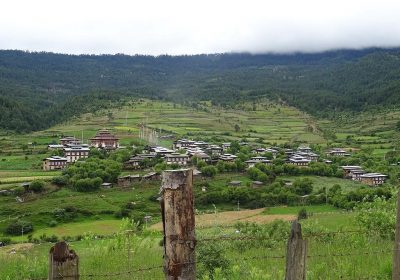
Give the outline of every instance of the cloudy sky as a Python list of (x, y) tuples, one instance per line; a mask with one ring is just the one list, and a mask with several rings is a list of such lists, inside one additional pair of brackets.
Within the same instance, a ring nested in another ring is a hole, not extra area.
[(269, 0), (229, 0), (154, 0), (130, 1), (114, 0), (110, 1), (94, 0), (1, 0), (0, 19), (0, 49), (17, 49), (35, 51), (47, 51), (78, 54), (85, 53), (95, 54), (114, 53), (139, 54), (186, 54), (247, 51), (255, 53), (266, 52), (320, 51), (340, 48), (387, 47), (400, 46), (400, 1), (396, 0), (277, 0), (273, 1)]

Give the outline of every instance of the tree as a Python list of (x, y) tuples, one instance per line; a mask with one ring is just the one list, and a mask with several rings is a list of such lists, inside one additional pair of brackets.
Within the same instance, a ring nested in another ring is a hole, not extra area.
[(237, 124), (236, 123), (234, 127), (235, 131), (235, 132), (239, 132), (240, 130), (240, 126)]
[(312, 193), (313, 189), (312, 183), (313, 184), (312, 180), (308, 178), (303, 178), (305, 179), (299, 179), (295, 180), (293, 184), (294, 192), (299, 195), (307, 195)]
[(5, 233), (11, 235), (20, 235), (24, 233), (28, 233), (33, 231), (33, 226), (31, 222), (23, 220), (18, 220), (14, 222), (13, 222), (6, 227)]
[(217, 173), (217, 168), (213, 166), (209, 165), (207, 166), (206, 166), (202, 168), (201, 169), (202, 175), (209, 177), (214, 177)]

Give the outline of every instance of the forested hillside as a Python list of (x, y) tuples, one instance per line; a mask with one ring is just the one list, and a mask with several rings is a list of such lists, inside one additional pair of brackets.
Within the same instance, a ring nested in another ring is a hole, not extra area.
[(264, 97), (285, 102), (317, 116), (329, 117), (337, 112), (346, 111), (361, 111), (373, 106), (391, 106), (400, 104), (400, 49), (366, 49), (364, 50), (345, 50), (311, 54), (292, 54), (288, 55), (266, 54), (255, 55), (247, 54), (225, 54), (182, 56), (164, 56), (82, 55), (78, 56), (48, 53), (34, 53), (18, 51), (0, 51), (0, 127), (7, 130), (24, 131), (42, 129), (86, 111), (108, 105), (110, 100), (116, 100), (125, 95), (131, 95), (170, 100), (177, 102), (188, 102), (200, 100), (211, 100), (215, 104), (230, 106), (242, 100), (253, 100)]

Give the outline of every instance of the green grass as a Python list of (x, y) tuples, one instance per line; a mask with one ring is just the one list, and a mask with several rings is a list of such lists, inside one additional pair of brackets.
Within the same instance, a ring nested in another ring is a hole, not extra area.
[(284, 206), (270, 207), (265, 209), (263, 213), (268, 214), (298, 214), (299, 210), (305, 208), (308, 214), (313, 213), (336, 212), (340, 210), (330, 205), (312, 205), (310, 206)]
[[(322, 206), (314, 209), (321, 212), (315, 214), (308, 219), (301, 221), (305, 237), (308, 241), (307, 260), (307, 279), (358, 279), (367, 277), (369, 279), (390, 279), (393, 242), (361, 233), (346, 233), (330, 235), (317, 235), (326, 232), (358, 230), (354, 226), (354, 213), (327, 213)], [(163, 279), (162, 267), (162, 259), (163, 249), (158, 245), (162, 237), (158, 232), (146, 232), (141, 237), (133, 236), (129, 241), (124, 234), (114, 238), (103, 240), (95, 240), (92, 235), (87, 235), (84, 240), (70, 243), (70, 248), (76, 251), (80, 259), (80, 269), (81, 279), (92, 279), (86, 274), (106, 274), (121, 273), (117, 279)], [(284, 278), (287, 231), (266, 240), (220, 240), (220, 236), (238, 236), (234, 228), (217, 228), (197, 230), (197, 239), (212, 239), (205, 242), (197, 242), (196, 250), (209, 246), (216, 246), (223, 249), (217, 259), (227, 258), (229, 265), (229, 279), (237, 280), (242, 279), (256, 280), (263, 279), (280, 279)], [(0, 248), (0, 279), (27, 279), (47, 276), (48, 251), (53, 244), (45, 243), (23, 248), (17, 247), (17, 254), (8, 254), (11, 247)], [(196, 265), (199, 275), (198, 279), (202, 279), (206, 272), (201, 262)], [(129, 274), (123, 274), (126, 271), (149, 267), (156, 267), (151, 270)], [(99, 277), (95, 279), (110, 279), (110, 276)], [(128, 247), (131, 251), (131, 259), (128, 258)], [(286, 229), (291, 226), (287, 222)], [(210, 253), (210, 259), (215, 254)], [(269, 258), (264, 256), (274, 256)]]
[(317, 191), (324, 187), (328, 189), (332, 187), (332, 186), (336, 184), (340, 185), (343, 191), (348, 192), (352, 190), (355, 190), (365, 185), (357, 181), (355, 181), (347, 179), (332, 177), (312, 176), (280, 176), (279, 179), (287, 180), (293, 182), (297, 179), (306, 178), (310, 178), (313, 182), (314, 191)]

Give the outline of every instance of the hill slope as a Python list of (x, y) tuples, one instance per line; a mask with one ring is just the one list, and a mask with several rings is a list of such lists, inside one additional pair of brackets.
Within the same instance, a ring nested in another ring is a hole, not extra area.
[(282, 101), (314, 115), (328, 117), (338, 111), (360, 111), (373, 106), (390, 106), (400, 103), (400, 49), (366, 49), (364, 50), (345, 50), (311, 54), (276, 55), (272, 54), (253, 55), (247, 54), (226, 54), (183, 56), (142, 56), (108, 55), (97, 56), (85, 55), (78, 56), (48, 53), (33, 53), (18, 51), (0, 51), (0, 110), (8, 113), (0, 115), (0, 127), (13, 130), (35, 130), (44, 128), (69, 118), (74, 115), (90, 110), (93, 106), (84, 107), (88, 100), (103, 100), (95, 107), (105, 105), (109, 99), (118, 99), (122, 94), (189, 102), (201, 100), (210, 100), (217, 104), (228, 106), (244, 100), (250, 101), (263, 97)]

